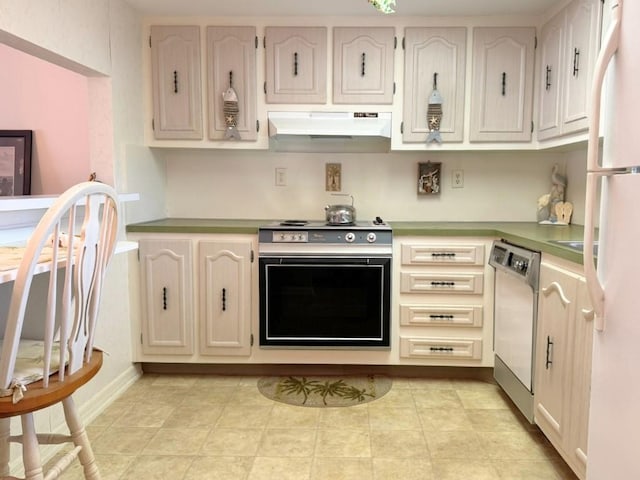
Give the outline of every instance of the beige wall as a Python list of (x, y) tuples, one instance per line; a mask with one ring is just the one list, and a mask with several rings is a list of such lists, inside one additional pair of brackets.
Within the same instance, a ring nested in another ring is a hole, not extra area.
[[(325, 189), (324, 180), (325, 162), (337, 162), (342, 164), (343, 183), (341, 192), (353, 194), (359, 220), (372, 219), (376, 216), (389, 220), (449, 221), (536, 221), (537, 197), (549, 192), (552, 166), (556, 163), (571, 176), (578, 170), (566, 164), (580, 163), (579, 155), (569, 156), (565, 153), (533, 152), (467, 152), (364, 154), (308, 154), (265, 152), (182, 150), (170, 150), (160, 153), (167, 162), (167, 206), (170, 216), (191, 217), (281, 219), (286, 218), (320, 219), (324, 217), (323, 206), (329, 203), (341, 203), (345, 198), (333, 197)], [(442, 192), (436, 196), (417, 195), (417, 180), (418, 162), (442, 162)], [(567, 200), (584, 203), (583, 179), (578, 179)], [(464, 173), (464, 188), (451, 189), (451, 173), (453, 169), (462, 169)], [(285, 167), (287, 171), (287, 187), (275, 186), (275, 167)]]

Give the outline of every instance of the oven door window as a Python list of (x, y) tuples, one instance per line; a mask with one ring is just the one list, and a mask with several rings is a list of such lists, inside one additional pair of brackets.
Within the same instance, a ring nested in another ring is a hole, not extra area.
[(320, 346), (389, 346), (390, 258), (351, 259), (319, 258), (309, 259), (268, 259), (260, 259), (261, 315), (260, 345)]

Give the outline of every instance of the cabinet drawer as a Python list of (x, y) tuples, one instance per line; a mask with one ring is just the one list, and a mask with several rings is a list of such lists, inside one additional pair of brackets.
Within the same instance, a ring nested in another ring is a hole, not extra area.
[(451, 339), (420, 337), (406, 337), (400, 336), (400, 357), (407, 357), (434, 358), (447, 358), (480, 360), (482, 357), (482, 339)]
[(454, 294), (483, 294), (483, 273), (457, 273), (453, 274), (436, 272), (435, 273), (411, 272), (401, 272), (400, 285), (400, 289), (401, 293), (437, 293)]
[(480, 244), (452, 245), (451, 244), (443, 245), (407, 244), (403, 244), (401, 251), (402, 265), (484, 265), (484, 245)]
[(483, 307), (479, 305), (460, 306), (400, 304), (400, 324), (404, 326), (442, 326), (444, 325), (456, 327), (481, 327), (483, 323)]

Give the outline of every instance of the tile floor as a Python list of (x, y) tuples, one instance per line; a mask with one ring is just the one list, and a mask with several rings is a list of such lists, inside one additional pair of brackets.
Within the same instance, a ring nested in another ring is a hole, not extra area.
[[(145, 374), (88, 427), (99, 467), (104, 480), (145, 480), (149, 479), (292, 480), (373, 480), (394, 479), (413, 480), (576, 479), (536, 427), (529, 425), (509, 405), (504, 395), (495, 385), (477, 380), (394, 378), (391, 391), (376, 401), (352, 407), (330, 408), (295, 407), (266, 399), (256, 390), (257, 377), (241, 376)], [(78, 462), (61, 477), (67, 480), (82, 478)]]

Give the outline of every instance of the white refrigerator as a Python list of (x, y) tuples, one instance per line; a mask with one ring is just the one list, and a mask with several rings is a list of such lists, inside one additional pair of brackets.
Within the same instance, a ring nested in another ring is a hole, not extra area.
[[(585, 216), (585, 273), (595, 316), (595, 322), (587, 463), (587, 480), (640, 480), (640, 0), (609, 0), (605, 6), (609, 10), (610, 20), (596, 64), (591, 97)], [(593, 227), (599, 209), (599, 249), (596, 269), (593, 262), (591, 245), (595, 236)], [(601, 184), (600, 205), (596, 205), (598, 184)], [(600, 128), (604, 142), (599, 145)]]

